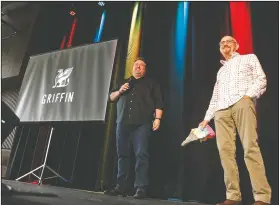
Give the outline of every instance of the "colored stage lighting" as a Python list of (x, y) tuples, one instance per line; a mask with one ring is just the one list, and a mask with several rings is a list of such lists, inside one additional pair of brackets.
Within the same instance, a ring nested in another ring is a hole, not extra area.
[(70, 15), (75, 16), (76, 14), (76, 12), (72, 10), (69, 12)]
[(106, 5), (105, 4), (103, 1), (99, 1), (98, 4), (98, 5), (102, 7)]

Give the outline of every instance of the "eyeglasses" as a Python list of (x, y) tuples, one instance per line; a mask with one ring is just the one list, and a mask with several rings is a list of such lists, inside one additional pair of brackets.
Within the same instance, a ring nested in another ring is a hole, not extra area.
[(222, 41), (218, 44), (221, 46), (222, 46), (226, 43), (236, 43), (236, 41), (234, 40), (225, 40), (227, 41)]

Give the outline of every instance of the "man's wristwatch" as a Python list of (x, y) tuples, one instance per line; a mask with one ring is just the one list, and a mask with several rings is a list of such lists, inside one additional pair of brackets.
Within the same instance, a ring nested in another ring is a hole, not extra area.
[(154, 118), (160, 120), (162, 119), (160, 118)]

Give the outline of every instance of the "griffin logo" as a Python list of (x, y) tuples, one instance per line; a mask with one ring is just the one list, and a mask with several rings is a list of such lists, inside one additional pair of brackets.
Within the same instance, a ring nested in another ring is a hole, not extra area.
[(73, 67), (69, 68), (68, 68), (63, 71), (63, 69), (59, 69), (58, 72), (57, 76), (55, 78), (55, 85), (51, 88), (66, 87), (69, 83), (69, 77), (73, 69)]

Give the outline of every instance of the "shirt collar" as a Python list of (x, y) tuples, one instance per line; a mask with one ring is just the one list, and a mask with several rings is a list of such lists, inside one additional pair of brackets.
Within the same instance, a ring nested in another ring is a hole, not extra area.
[(133, 76), (131, 76), (132, 80), (141, 80), (145, 79), (145, 76), (142, 77), (137, 79)]
[(235, 57), (241, 54), (237, 53), (239, 52), (235, 52), (231, 55), (233, 56), (228, 60), (227, 61), (225, 60), (220, 60), (220, 63), (223, 65)]

